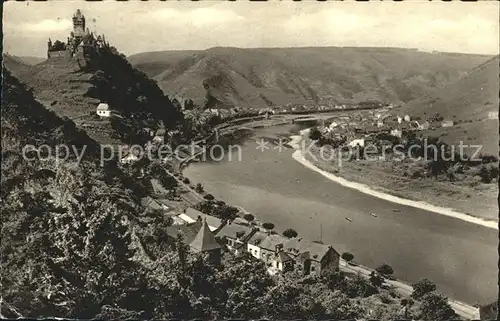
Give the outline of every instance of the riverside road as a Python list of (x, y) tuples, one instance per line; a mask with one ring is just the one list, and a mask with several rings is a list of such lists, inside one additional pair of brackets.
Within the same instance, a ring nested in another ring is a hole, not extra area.
[[(339, 253), (348, 251), (354, 254), (356, 262), (369, 267), (374, 267), (387, 262), (393, 267), (397, 278), (410, 283), (425, 277), (436, 283), (439, 291), (450, 297), (470, 304), (491, 302), (497, 298), (498, 231), (428, 211), (396, 204), (344, 187), (305, 167), (293, 159), (291, 148), (281, 152), (275, 150), (259, 151), (255, 142), (259, 137), (287, 133), (290, 125), (258, 129), (254, 136), (242, 144), (243, 156), (241, 161), (224, 161), (191, 164), (183, 172), (194, 183), (201, 182), (208, 192), (230, 204), (238, 205), (255, 214), (260, 220), (274, 223), (278, 232), (292, 227), (303, 237), (333, 245)], [(371, 216), (372, 211), (377, 213), (377, 217)]]

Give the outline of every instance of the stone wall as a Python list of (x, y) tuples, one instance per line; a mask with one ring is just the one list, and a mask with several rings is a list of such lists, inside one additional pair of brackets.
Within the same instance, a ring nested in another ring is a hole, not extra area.
[(69, 51), (67, 50), (62, 50), (60, 51), (48, 51), (48, 58), (58, 58), (68, 60), (71, 58), (71, 55)]

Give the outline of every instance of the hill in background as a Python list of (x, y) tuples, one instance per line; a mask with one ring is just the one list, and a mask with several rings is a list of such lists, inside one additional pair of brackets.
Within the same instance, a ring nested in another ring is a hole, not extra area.
[(28, 69), (30, 65), (19, 59), (19, 57), (7, 54), (3, 54), (2, 57), (2, 62), (3, 66), (7, 67), (13, 74), (17, 74), (21, 71)]
[(35, 65), (42, 62), (46, 60), (47, 59), (43, 57), (25, 56), (11, 56), (18, 60), (24, 64), (29, 65)]
[(488, 113), (494, 111), (498, 111), (499, 87), (499, 65), (500, 61), (498, 55), (483, 63), (476, 66), (451, 83), (439, 87), (433, 92), (409, 102), (401, 108), (401, 112), (421, 116), (428, 115), (430, 116), (438, 113), (442, 116), (456, 121), (481, 120), (488, 118)]
[(247, 49), (219, 47), (200, 51), (169, 51), (140, 53), (127, 58), (134, 66), (143, 71), (149, 76), (155, 79), (164, 91), (178, 97), (193, 99), (199, 105), (204, 105), (207, 98), (214, 97), (219, 107), (266, 107), (270, 105), (284, 105), (288, 103), (324, 103), (331, 102), (348, 103), (374, 100), (388, 102), (407, 102), (426, 94), (433, 94), (438, 87), (449, 84), (471, 69), (489, 59), (490, 56), (447, 53), (430, 53), (409, 49), (387, 48), (362, 48), (340, 47), (308, 48), (263, 48)]
[(446, 142), (450, 144), (457, 144), (461, 141), (469, 145), (483, 145), (483, 152), (498, 156), (498, 119), (492, 119), (489, 113), (498, 113), (500, 84), (499, 79), (500, 72), (499, 68), (500, 58), (496, 56), (473, 68), (458, 79), (446, 85), (438, 87), (436, 91), (420, 98), (410, 101), (399, 109), (394, 109), (395, 113), (407, 114), (420, 117), (424, 119), (434, 117), (438, 114), (446, 120), (452, 120), (456, 124), (452, 127), (435, 129), (432, 134), (439, 136)]

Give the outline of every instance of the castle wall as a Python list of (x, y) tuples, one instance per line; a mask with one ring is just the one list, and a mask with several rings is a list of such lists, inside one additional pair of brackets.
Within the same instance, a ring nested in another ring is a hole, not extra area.
[(71, 58), (71, 55), (69, 51), (67, 50), (63, 50), (59, 51), (48, 51), (48, 57), (51, 58), (58, 58), (68, 60)]
[(74, 56), (78, 62), (80, 66), (85, 66), (92, 57), (96, 52), (96, 48), (92, 46), (88, 45), (79, 45), (77, 49)]

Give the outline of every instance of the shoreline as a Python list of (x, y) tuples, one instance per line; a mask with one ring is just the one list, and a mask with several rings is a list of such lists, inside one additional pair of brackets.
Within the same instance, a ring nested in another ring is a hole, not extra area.
[(343, 178), (321, 169), (305, 158), (300, 149), (300, 143), (308, 130), (301, 130), (300, 135), (294, 135), (290, 136), (291, 140), (289, 144), (295, 149), (292, 155), (293, 158), (304, 166), (322, 175), (332, 181), (344, 186), (375, 197), (394, 203), (401, 205), (408, 206), (428, 211), (447, 216), (481, 226), (498, 230), (498, 222), (479, 218), (447, 208), (434, 205), (421, 201), (414, 201), (378, 191), (365, 184), (349, 181)]
[[(372, 190), (365, 184), (366, 190), (359, 190), (351, 185), (364, 185), (351, 182), (320, 169), (303, 157), (299, 147), (300, 142), (308, 129), (300, 131), (300, 135), (291, 135), (288, 143), (294, 150), (292, 157), (303, 165), (325, 176), (329, 179), (343, 186), (349, 187), (376, 197), (383, 198), (377, 195), (369, 194)], [(466, 319), (471, 320), (477, 319), (479, 313), (477, 307), (463, 301), (458, 301), (449, 296), (448, 301), (455, 312), (460, 316)], [(411, 286), (403, 280), (399, 279), (395, 279), (389, 282), (403, 293), (405, 293), (412, 290)], [(373, 268), (361, 264), (357, 264), (357, 269), (364, 269), (367, 271), (373, 271)], [(241, 212), (238, 214), (251, 213), (241, 206), (232, 204)], [(410, 201), (387, 194), (374, 191), (373, 192), (400, 199), (404, 201)], [(181, 174), (185, 168), (191, 165), (191, 161), (185, 164), (181, 169)], [(423, 204), (419, 204), (419, 206), (413, 206), (426, 210), (434, 212), (435, 211), (420, 207)], [(459, 213), (469, 218), (472, 218), (468, 214)], [(415, 203), (421, 203), (419, 202), (412, 201)], [(497, 222), (490, 222), (495, 224)], [(426, 205), (426, 203), (420, 202)], [(432, 207), (429, 203), (428, 205)]]

